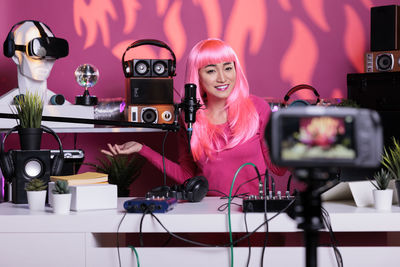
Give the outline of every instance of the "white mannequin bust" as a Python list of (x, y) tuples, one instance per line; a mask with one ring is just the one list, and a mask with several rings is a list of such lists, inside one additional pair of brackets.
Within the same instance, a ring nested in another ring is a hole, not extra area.
[[(20, 51), (16, 51), (12, 59), (17, 66), (18, 72), (18, 88), (20, 94), (24, 94), (28, 91), (32, 93), (36, 92), (44, 97), (45, 103), (47, 103), (46, 93), (47, 89), (47, 79), (49, 76), (55, 62), (55, 59), (34, 59), (28, 56), (25, 52)], [(33, 22), (28, 21), (24, 23), (14, 31), (14, 42), (18, 45), (27, 45), (29, 41), (35, 38), (41, 37), (39, 31)], [(52, 37), (54, 36), (51, 32), (42, 22), (41, 25), (48, 36)]]
[[(51, 97), (54, 93), (47, 88), (47, 81), (56, 59), (35, 59), (27, 55), (26, 52), (16, 50), (12, 58), (17, 67), (18, 88), (12, 90), (1, 97), (3, 101), (4, 101), (8, 104), (12, 104), (14, 96), (21, 94), (26, 94), (26, 92), (37, 93), (42, 97), (45, 104), (48, 104)], [(27, 21), (17, 27), (17, 28), (14, 32), (14, 43), (17, 45), (27, 45), (32, 39), (41, 37), (40, 32), (32, 21)], [(50, 37), (54, 37), (53, 33), (42, 23), (40, 23), (46, 33)]]

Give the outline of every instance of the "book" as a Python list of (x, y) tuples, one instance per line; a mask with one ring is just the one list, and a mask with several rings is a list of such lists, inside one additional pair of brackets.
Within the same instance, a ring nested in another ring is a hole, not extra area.
[(72, 175), (64, 176), (50, 176), (50, 180), (54, 182), (58, 180), (64, 180), (68, 182), (68, 185), (78, 185), (93, 184), (104, 183), (108, 183), (108, 175), (103, 173), (95, 172), (84, 172), (84, 173)]

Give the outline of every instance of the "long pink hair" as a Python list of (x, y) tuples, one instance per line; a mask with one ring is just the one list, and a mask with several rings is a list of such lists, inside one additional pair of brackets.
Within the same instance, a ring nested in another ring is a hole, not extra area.
[(193, 133), (191, 141), (191, 148), (195, 162), (204, 156), (211, 159), (212, 153), (219, 152), (223, 150), (231, 148), (248, 140), (257, 133), (259, 125), (259, 116), (252, 102), (249, 97), (249, 86), (238, 59), (233, 49), (221, 40), (217, 39), (206, 39), (196, 44), (192, 49), (188, 57), (186, 71), (186, 83), (193, 83), (197, 85), (197, 97), (205, 108), (206, 104), (205, 92), (200, 84), (199, 77), (199, 69), (210, 64), (217, 64), (223, 62), (234, 62), (236, 73), (236, 83), (234, 88), (228, 98), (225, 107), (228, 117), (227, 121), (230, 129), (230, 133), (225, 133), (223, 128), (212, 124), (208, 121), (204, 109), (198, 109), (196, 117), (196, 121), (193, 126)]

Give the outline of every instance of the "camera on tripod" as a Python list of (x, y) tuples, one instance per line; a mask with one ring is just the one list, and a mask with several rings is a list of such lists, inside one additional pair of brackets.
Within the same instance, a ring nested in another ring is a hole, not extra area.
[(283, 109), (271, 114), (271, 118), (266, 131), (266, 139), (269, 144), (271, 159), (277, 165), (297, 168), (346, 167), (364, 168), (379, 167), (383, 145), (382, 128), (380, 118), (377, 112), (372, 110), (340, 107), (330, 107), (308, 106), (306, 107), (295, 107), (288, 109)]

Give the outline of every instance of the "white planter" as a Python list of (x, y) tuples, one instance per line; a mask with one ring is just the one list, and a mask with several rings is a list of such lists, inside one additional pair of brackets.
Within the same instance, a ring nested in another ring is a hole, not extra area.
[(27, 196), (29, 207), (30, 210), (39, 211), (43, 211), (45, 208), (46, 195), (47, 191), (45, 190), (41, 191), (25, 191), (27, 192)]
[(52, 202), (53, 212), (57, 214), (66, 214), (70, 212), (71, 202), (71, 193), (67, 194), (52, 194)]
[(383, 210), (388, 211), (386, 210), (391, 210), (392, 205), (393, 191), (392, 189), (380, 190), (375, 189), (374, 191), (373, 189), (374, 204), (376, 209), (379, 210)]

